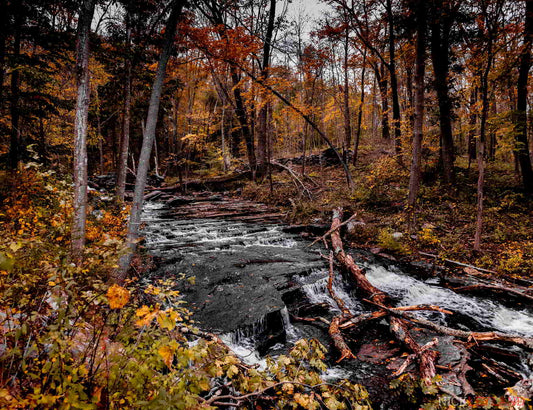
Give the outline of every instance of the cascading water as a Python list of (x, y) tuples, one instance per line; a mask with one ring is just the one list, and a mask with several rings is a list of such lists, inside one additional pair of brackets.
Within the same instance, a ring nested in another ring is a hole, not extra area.
[[(181, 290), (201, 327), (220, 334), (225, 343), (248, 364), (264, 366), (263, 353), (278, 353), (281, 346), (289, 346), (301, 337), (309, 337), (309, 327), (290, 321), (290, 308), (306, 300), (307, 305), (327, 306), (330, 317), (340, 312), (335, 302), (328, 293), (328, 268), (318, 250), (307, 248), (308, 243), (296, 235), (284, 232), (281, 224), (243, 221), (236, 218), (198, 218), (194, 216), (195, 203), (188, 205), (192, 211), (185, 218), (181, 213), (178, 217), (162, 203), (147, 203), (143, 218), (145, 225), (144, 233), (146, 249), (158, 260), (159, 268), (152, 274), (165, 278), (182, 275), (196, 278), (196, 285), (182, 285)], [(461, 295), (440, 286), (432, 278), (425, 281), (413, 278), (396, 268), (360, 262), (372, 284), (390, 294), (399, 305), (435, 304), (471, 319), (468, 323), (454, 322), (455, 327), (473, 330), (494, 330), (533, 337), (533, 315), (531, 311), (506, 307), (489, 298)], [(357, 291), (337, 274), (332, 285), (335, 293), (344, 300), (351, 313), (355, 315), (368, 311), (357, 297)], [(327, 378), (347, 377), (355, 371), (334, 365), (328, 371)], [(414, 312), (437, 323), (446, 325), (449, 319), (443, 314), (436, 312)], [(532, 376), (529, 366), (525, 359), (514, 368), (527, 377)], [(198, 210), (204, 209), (206, 203), (198, 203)], [(294, 302), (287, 308), (285, 302), (290, 299)]]

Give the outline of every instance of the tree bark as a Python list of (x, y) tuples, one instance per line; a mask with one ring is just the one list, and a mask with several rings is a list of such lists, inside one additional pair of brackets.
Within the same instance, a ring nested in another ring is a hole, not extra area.
[(521, 172), (523, 186), (526, 192), (533, 193), (533, 172), (530, 154), (527, 131), (527, 112), (528, 82), (529, 72), (531, 65), (531, 49), (533, 42), (533, 1), (526, 0), (526, 10), (524, 34), (524, 42), (520, 59), (517, 87), (516, 130), (516, 150)]
[(415, 209), (420, 186), (421, 172), (421, 157), (423, 130), (424, 112), (424, 87), (425, 65), (426, 27), (427, 14), (425, 3), (421, 0), (416, 3), (417, 34), (415, 71), (414, 82), (414, 120), (412, 161), (410, 173), (408, 203), (408, 210), (409, 218), (408, 223), (409, 231), (413, 231), (415, 227), (416, 214)]
[(384, 65), (382, 64), (380, 68), (374, 66), (374, 70), (380, 93), (381, 99), (381, 128), (382, 138), (387, 141), (390, 140), (389, 112), (388, 99), (388, 83), (387, 79), (384, 74)]
[(437, 0), (434, 5), (434, 15), (432, 16), (431, 31), (431, 56), (434, 74), (436, 90), (439, 108), (439, 121), (441, 136), (441, 157), (442, 161), (444, 182), (450, 187), (454, 182), (454, 149), (451, 117), (452, 111), (451, 102), (449, 94), (449, 78), (450, 50), (449, 39), (451, 27), (453, 21), (452, 12), (448, 6), (443, 6), (443, 0)]
[(161, 97), (167, 64), (173, 48), (177, 24), (182, 14), (182, 10), (185, 4), (185, 0), (174, 0), (172, 4), (171, 12), (166, 24), (164, 41), (152, 89), (145, 129), (143, 135), (143, 141), (137, 169), (135, 188), (126, 241), (129, 252), (121, 258), (119, 268), (114, 274), (113, 280), (119, 283), (123, 283), (127, 273), (131, 260), (132, 255), (135, 250), (139, 235), (144, 195), (152, 148), (154, 144), (156, 128)]
[(481, 239), (483, 224), (484, 196), (485, 172), (485, 152), (486, 126), (489, 107), (488, 86), (488, 79), (494, 58), (491, 32), (489, 34), (487, 49), (487, 62), (485, 67), (481, 74), (481, 81), (480, 81), (482, 109), (480, 121), (480, 133), (477, 142), (477, 158), (478, 170), (477, 193), (477, 203), (476, 226), (474, 238), (474, 250), (479, 251), (481, 248)]
[(87, 195), (87, 147), (86, 143), (88, 130), (88, 115), (90, 99), (89, 49), (89, 35), (95, 7), (95, 0), (87, 0), (81, 5), (77, 31), (76, 58), (76, 67), (77, 97), (75, 121), (74, 150), (74, 183), (73, 220), (71, 241), (73, 259), (77, 264), (81, 263), (85, 242)]
[[(265, 174), (265, 168), (268, 163), (268, 147), (269, 145), (268, 140), (269, 136), (268, 129), (268, 117), (269, 103), (264, 101), (259, 113), (259, 126), (257, 140), (257, 170), (259, 175), (262, 176)], [(263, 49), (263, 58), (261, 70), (261, 77), (265, 82), (269, 76), (271, 46), (273, 35), (276, 10), (276, 0), (270, 0), (270, 6), (268, 22)]]
[(129, 150), (130, 130), (131, 102), (132, 73), (131, 54), (131, 19), (129, 7), (126, 7), (126, 14), (125, 18), (126, 30), (126, 49), (125, 60), (124, 111), (124, 119), (119, 151), (119, 160), (117, 166), (117, 196), (120, 201), (124, 201), (127, 173), (127, 164)]
[(10, 103), (11, 123), (10, 142), (9, 161), (11, 169), (16, 169), (20, 155), (20, 131), (19, 124), (20, 114), (19, 110), (20, 90), (20, 81), (19, 62), (21, 47), (21, 34), (24, 17), (23, 13), (21, 0), (17, 0), (12, 3), (14, 17), (13, 50), (13, 68), (11, 74), (11, 96)]
[[(0, 110), (3, 106), (3, 87), (5, 71), (5, 60), (6, 50), (7, 32), (7, 28), (8, 18), (9, 12), (4, 12), (0, 14)], [(7, 0), (0, 0), (0, 10), (8, 10)]]
[(390, 74), (390, 78), (392, 98), (393, 120), (395, 143), (395, 150), (399, 163), (403, 162), (401, 138), (401, 119), (398, 89), (398, 85), (396, 69), (395, 46), (394, 21), (391, 0), (386, 0), (386, 6), (389, 29), (389, 64), (388, 66)]
[[(343, 152), (343, 159), (346, 163), (348, 160), (348, 151), (351, 145), (352, 133), (350, 106), (349, 77), (348, 63), (349, 55), (349, 34), (348, 25), (346, 21), (344, 52), (344, 60), (343, 97), (344, 137)], [(345, 15), (345, 19), (347, 22), (347, 18)]]
[(354, 151), (352, 159), (352, 164), (355, 166), (357, 162), (361, 133), (363, 108), (365, 100), (365, 84), (366, 62), (366, 55), (367, 51), (365, 47), (363, 54), (363, 63), (361, 77), (361, 86), (360, 103), (358, 111), (357, 125), (357, 129), (354, 144)]

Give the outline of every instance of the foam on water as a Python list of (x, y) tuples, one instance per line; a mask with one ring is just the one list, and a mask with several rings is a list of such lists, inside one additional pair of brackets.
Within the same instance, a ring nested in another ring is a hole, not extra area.
[[(311, 304), (320, 304), (324, 303), (328, 304), (333, 311), (341, 313), (336, 302), (332, 299), (327, 288), (329, 276), (329, 272), (324, 269), (315, 269), (308, 276), (295, 278), (302, 284), (302, 288)], [(347, 291), (342, 280), (335, 276), (333, 283), (333, 289), (336, 295), (344, 301), (346, 306), (353, 315), (358, 314), (364, 311), (363, 307), (360, 302)]]
[(450, 290), (428, 283), (423, 282), (403, 274), (399, 270), (392, 268), (385, 268), (381, 266), (368, 266), (366, 276), (373, 285), (399, 299), (401, 305), (434, 304), (453, 311), (460, 312), (474, 319), (482, 326), (508, 333), (516, 333), (527, 336), (533, 336), (533, 315), (529, 312), (508, 308), (488, 299), (457, 294)]

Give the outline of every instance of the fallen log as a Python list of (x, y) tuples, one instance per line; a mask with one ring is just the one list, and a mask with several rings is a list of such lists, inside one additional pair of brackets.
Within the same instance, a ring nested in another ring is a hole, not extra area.
[[(364, 273), (357, 265), (351, 256), (345, 253), (340, 235), (339, 228), (342, 222), (342, 217), (343, 213), (342, 208), (335, 208), (333, 214), (331, 240), (333, 251), (336, 258), (343, 268), (349, 271), (358, 288), (366, 295), (369, 300), (375, 303), (388, 306), (389, 295), (375, 287), (369, 282)], [(405, 346), (410, 351), (416, 355), (418, 360), (420, 376), (427, 385), (431, 384), (436, 374), (435, 363), (438, 353), (428, 348), (424, 349), (416, 342), (409, 332), (407, 322), (399, 317), (391, 316), (389, 320), (391, 331), (397, 340)]]
[(224, 185), (241, 181), (249, 179), (252, 177), (252, 173), (249, 171), (245, 171), (245, 172), (234, 174), (227, 176), (205, 179), (197, 179), (177, 184), (170, 186), (157, 188), (157, 190), (165, 192), (181, 192), (185, 188), (195, 190), (202, 190), (208, 188), (214, 188), (218, 189), (225, 188)]
[(337, 363), (347, 358), (350, 359), (356, 359), (356, 357), (346, 343), (339, 328), (339, 325), (341, 320), (341, 316), (335, 316), (332, 320), (328, 330), (329, 334), (331, 337), (335, 346), (339, 351), (341, 353), (341, 357), (337, 361)]
[(391, 313), (391, 314), (442, 334), (453, 336), (462, 339), (471, 340), (475, 342), (486, 341), (493, 341), (507, 343), (521, 346), (529, 350), (533, 350), (533, 338), (523, 336), (514, 334), (507, 334), (495, 331), (489, 332), (484, 332), (466, 331), (452, 328), (442, 325), (437, 324), (428, 320), (421, 318), (416, 318), (404, 311), (392, 309), (386, 306), (380, 305), (381, 308)]

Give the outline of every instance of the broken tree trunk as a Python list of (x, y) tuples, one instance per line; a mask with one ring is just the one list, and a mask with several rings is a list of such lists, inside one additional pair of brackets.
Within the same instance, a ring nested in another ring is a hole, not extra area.
[[(367, 297), (372, 302), (389, 307), (389, 296), (384, 292), (375, 287), (369, 282), (364, 273), (356, 264), (352, 257), (344, 252), (342, 241), (339, 230), (336, 228), (341, 225), (343, 213), (342, 208), (335, 208), (333, 214), (331, 240), (333, 251), (337, 260), (341, 265), (345, 269), (350, 273), (357, 286)], [(420, 375), (424, 382), (429, 385), (432, 381), (436, 374), (435, 363), (438, 353), (428, 348), (425, 349), (418, 344), (411, 335), (408, 329), (408, 323), (404, 320), (398, 317), (392, 316), (389, 321), (391, 331), (397, 340), (413, 353), (418, 359)]]

